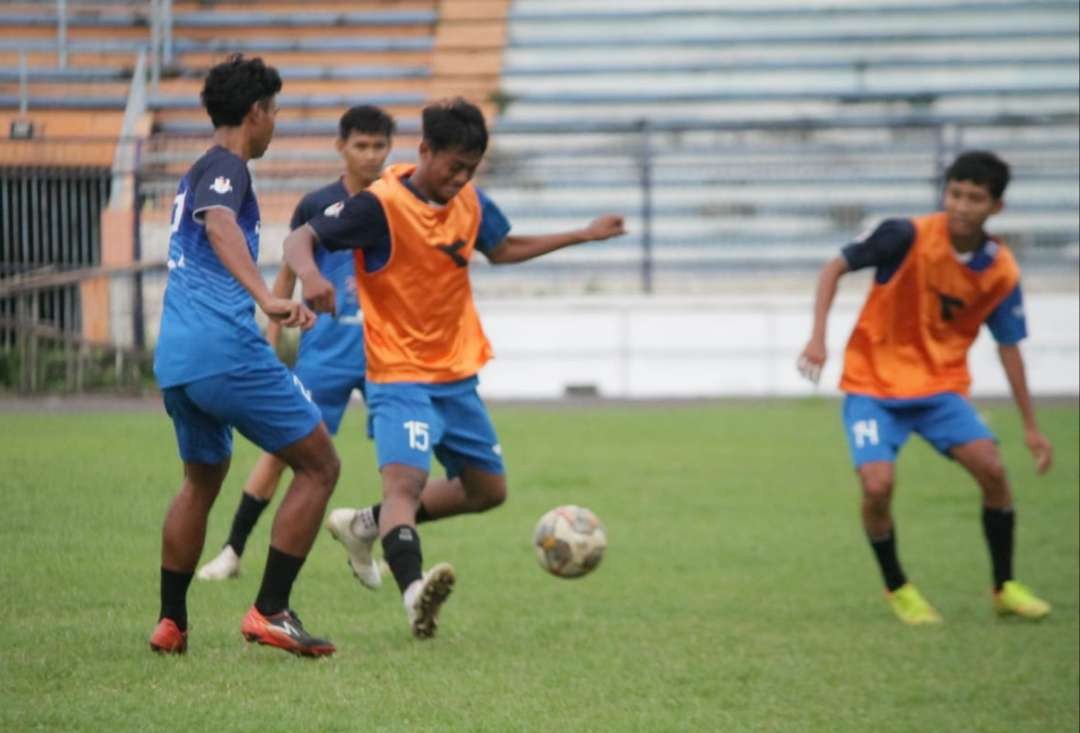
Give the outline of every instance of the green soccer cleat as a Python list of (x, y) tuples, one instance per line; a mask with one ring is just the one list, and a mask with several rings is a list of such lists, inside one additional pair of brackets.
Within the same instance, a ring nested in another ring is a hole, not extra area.
[(897, 617), (903, 622), (910, 625), (938, 624), (943, 622), (943, 618), (911, 583), (906, 584), (891, 592), (886, 591), (886, 599)]
[(993, 603), (995, 611), (1000, 615), (1014, 615), (1033, 620), (1042, 619), (1050, 613), (1051, 605), (1034, 595), (1030, 589), (1016, 581), (1006, 581), (1000, 591), (994, 591)]

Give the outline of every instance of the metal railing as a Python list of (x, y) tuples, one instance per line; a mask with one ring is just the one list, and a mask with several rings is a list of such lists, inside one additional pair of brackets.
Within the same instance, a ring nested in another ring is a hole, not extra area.
[[(914, 216), (938, 208), (943, 170), (956, 154), (973, 146), (997, 149), (1014, 167), (1007, 210), (995, 223), (1028, 267), (1076, 267), (1080, 143), (1076, 116), (972, 116), (847, 117), (842, 119), (725, 122), (702, 120), (593, 124), (497, 124), (478, 182), (508, 214), (516, 232), (529, 233), (579, 226), (605, 210), (625, 213), (630, 233), (619, 240), (567, 250), (518, 268), (477, 268), (476, 279), (480, 290), (579, 292), (584, 289), (649, 292), (678, 291), (688, 277), (703, 282), (732, 272), (805, 270), (814, 267), (873, 222), (889, 216)], [(266, 158), (252, 163), (261, 198), (271, 194), (273, 203), (263, 206), (264, 250), (275, 251), (275, 219), (282, 227), (299, 197), (339, 175), (341, 164), (327, 129), (325, 149), (290, 148), (288, 136), (276, 137)], [(166, 136), (144, 150), (139, 192), (149, 212), (170, 206), (178, 177), (206, 147), (207, 138)], [(397, 150), (394, 160), (411, 160), (414, 150)], [(143, 227), (145, 238), (162, 240), (151, 225)]]
[(64, 270), (52, 266), (36, 269), (19, 276), (0, 280), (0, 390), (7, 388), (23, 393), (46, 391), (79, 392), (96, 389), (142, 391), (151, 381), (152, 355), (139, 345), (125, 346), (89, 339), (82, 335), (81, 291), (84, 287), (105, 280), (106, 286), (116, 280), (140, 277), (146, 272), (164, 273), (164, 263), (137, 263), (131, 266), (116, 268), (93, 267)]

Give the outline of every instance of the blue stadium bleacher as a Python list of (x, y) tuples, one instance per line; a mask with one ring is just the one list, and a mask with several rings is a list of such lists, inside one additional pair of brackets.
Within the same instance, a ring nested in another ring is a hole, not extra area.
[[(312, 109), (329, 108), (339, 111), (348, 108), (356, 99), (347, 95), (323, 94), (295, 95), (283, 93), (278, 96), (278, 104), (284, 108)], [(426, 95), (406, 92), (371, 94), (365, 96), (367, 103), (383, 106), (422, 104), (426, 99)], [(200, 99), (191, 95), (183, 95), (171, 96), (159, 95), (150, 98), (148, 104), (151, 109), (201, 109), (202, 105)]]
[[(433, 26), (439, 18), (435, 11), (400, 11), (388, 10), (363, 12), (337, 12), (315, 11), (299, 13), (265, 13), (258, 20), (259, 27), (286, 27), (291, 28), (314, 27), (357, 26), (377, 27), (382, 26)], [(252, 12), (205, 11), (185, 13), (177, 16), (174, 22), (174, 28), (239, 27), (251, 27), (253, 21)]]
[(174, 42), (175, 53), (211, 51), (224, 52), (239, 52), (249, 54), (288, 51), (380, 51), (431, 50), (433, 43), (432, 39), (426, 36), (408, 37), (385, 37), (322, 36), (309, 38), (219, 39), (208, 41), (182, 39)]
[[(630, 237), (562, 254), (529, 268), (561, 270), (589, 261), (634, 263), (649, 245), (660, 270), (693, 261), (775, 267), (778, 261), (811, 262), (877, 218), (934, 207), (942, 163), (957, 150), (976, 145), (999, 149), (1017, 173), (1001, 223), (1028, 261), (1077, 263), (1080, 155), (1078, 8), (1074, 0), (929, 0), (806, 3), (788, 0), (517, 0), (510, 11), (493, 143), (483, 182), (510, 213), (519, 232), (579, 225), (588, 212), (610, 207), (630, 214)], [(175, 63), (167, 71), (168, 84), (149, 99), (159, 137), (202, 138), (209, 130), (190, 85), (213, 59), (233, 50), (273, 57), (287, 84), (276, 134), (311, 139), (335, 134), (334, 112), (358, 100), (395, 107), (405, 136), (418, 130), (415, 110), (426, 101), (438, 12), (431, 10), (240, 11), (187, 7), (173, 18)], [(123, 94), (69, 92), (53, 96), (40, 83), (120, 81), (145, 39), (118, 35), (95, 39), (77, 35), (66, 43), (69, 53), (94, 52), (98, 60), (63, 69), (31, 67), (31, 109), (122, 109)], [(132, 10), (72, 15), (70, 27), (85, 30), (146, 26), (145, 4), (122, 0)], [(305, 176), (273, 178), (273, 162), (291, 159), (288, 145), (274, 144), (264, 165), (263, 190), (306, 185)], [(52, 38), (0, 39), (0, 51), (55, 52)], [(0, 107), (14, 107), (18, 69), (0, 69)], [(144, 161), (175, 161), (184, 154), (161, 143), (149, 147)], [(333, 150), (295, 152), (319, 165), (334, 166)], [(53, 4), (43, 4), (42, 16), (25, 24), (41, 28), (55, 21)], [(29, 15), (0, 11), (0, 27)], [(267, 34), (239, 34), (256, 19)], [(342, 93), (324, 83), (341, 81)]]
[(686, 264), (767, 268), (816, 263), (876, 219), (915, 214), (936, 207), (942, 166), (958, 150), (974, 145), (996, 148), (1013, 164), (1015, 176), (1006, 210), (995, 222), (1029, 263), (1076, 265), (1080, 190), (1078, 7), (1075, 2), (995, 0), (807, 4), (798, 2), (597, 0), (517, 0), (511, 13), (501, 92), (502, 110), (487, 185), (523, 232), (573, 224), (589, 212), (612, 207), (629, 213), (630, 236), (624, 239), (557, 255), (540, 267), (573, 271), (596, 259), (587, 276), (602, 280), (607, 265), (640, 262), (642, 249), (650, 246), (656, 270), (686, 275)]

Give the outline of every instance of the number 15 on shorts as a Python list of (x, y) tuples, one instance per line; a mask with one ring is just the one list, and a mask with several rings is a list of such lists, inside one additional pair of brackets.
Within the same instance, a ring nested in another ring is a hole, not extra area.
[(402, 424), (408, 433), (409, 443), (409, 448), (426, 453), (430, 448), (429, 424), (421, 421), (411, 420)]

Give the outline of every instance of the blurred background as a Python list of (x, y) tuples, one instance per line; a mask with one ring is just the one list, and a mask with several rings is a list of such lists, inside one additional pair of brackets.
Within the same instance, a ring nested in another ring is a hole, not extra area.
[[(399, 120), (392, 161), (415, 159), (421, 107), (434, 99), (461, 94), (483, 107), (494, 133), (479, 182), (523, 235), (575, 228), (610, 210), (627, 216), (628, 237), (560, 252), (527, 265), (493, 268), (479, 257), (472, 264), (473, 289), (498, 358), (483, 373), (482, 392), (495, 398), (557, 398), (569, 395), (639, 398), (834, 394), (843, 346), (870, 281), (866, 272), (846, 277), (829, 326), (830, 361), (819, 389), (800, 381), (793, 364), (808, 335), (816, 272), (839, 248), (884, 218), (927, 214), (938, 208), (943, 169), (960, 150), (993, 149), (1014, 168), (1005, 211), (990, 223), (1015, 251), (1024, 271), (1030, 336), (1024, 347), (1034, 392), (1074, 398), (1080, 391), (1080, 11), (1075, 0), (763, 0), (3, 0), (0, 4), (0, 390), (20, 392), (153, 389), (149, 365), (161, 307), (171, 206), (179, 178), (208, 145), (212, 128), (197, 98), (206, 69), (235, 51), (264, 57), (284, 78), (276, 136), (266, 157), (252, 163), (263, 218), (260, 263), (268, 280), (276, 274), (292, 208), (303, 194), (336, 178), (342, 167), (333, 146), (337, 120), (346, 107), (363, 103), (383, 106)], [(991, 341), (983, 336), (971, 355), (977, 395), (1008, 394)]]

